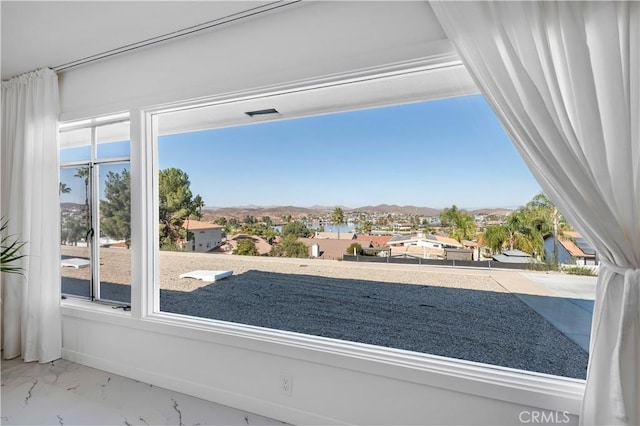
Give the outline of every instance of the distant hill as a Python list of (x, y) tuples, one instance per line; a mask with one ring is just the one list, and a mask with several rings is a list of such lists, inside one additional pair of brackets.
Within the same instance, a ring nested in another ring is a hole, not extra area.
[[(278, 222), (281, 218), (290, 215), (294, 218), (300, 218), (304, 216), (321, 216), (330, 213), (334, 210), (335, 206), (319, 206), (317, 205), (309, 207), (285, 206), (251, 206), (217, 207), (204, 207), (202, 211), (205, 220), (214, 220), (219, 217), (233, 217), (238, 219), (242, 219), (248, 215), (255, 217), (259, 219), (264, 216), (269, 216), (274, 222)], [(372, 214), (391, 213), (410, 215), (435, 216), (439, 214), (440, 210), (427, 207), (403, 206), (382, 204), (375, 206), (365, 206), (356, 208), (340, 207), (347, 213), (352, 213), (359, 212)]]
[(470, 214), (475, 215), (490, 215), (505, 216), (509, 215), (512, 211), (513, 210), (501, 208), (486, 208), (484, 209), (478, 209), (470, 211), (469, 212)]
[(64, 203), (60, 203), (61, 210), (67, 210), (75, 208), (82, 208), (85, 206), (84, 204), (67, 202), (62, 202)]
[[(205, 220), (213, 220), (219, 217), (234, 217), (238, 219), (242, 219), (248, 215), (253, 216), (258, 219), (264, 216), (269, 216), (274, 222), (278, 222), (282, 218), (289, 215), (295, 219), (307, 216), (321, 216), (332, 212), (335, 206), (322, 206), (316, 205), (309, 207), (285, 206), (261, 206), (249, 205), (247, 206), (221, 207), (207, 207), (203, 208), (203, 215)], [(356, 208), (341, 207), (347, 213), (390, 214), (432, 216), (438, 216), (442, 209), (428, 207), (408, 206), (381, 204), (373, 206), (369, 205)], [(491, 215), (506, 216), (513, 210), (501, 208), (485, 208), (468, 211), (473, 215)]]
[(218, 207), (214, 208), (206, 207), (202, 209), (203, 217), (204, 220), (213, 220), (219, 217), (236, 218), (241, 220), (247, 216), (252, 216), (259, 220), (264, 216), (269, 216), (274, 222), (278, 222), (284, 217), (289, 215), (294, 218), (299, 218), (305, 216), (321, 215), (328, 211), (333, 210), (300, 207), (292, 206), (269, 206), (265, 207), (255, 206), (241, 206), (239, 207)]
[(351, 211), (375, 213), (390, 213), (409, 214), (425, 216), (437, 216), (441, 210), (433, 208), (427, 207), (405, 206), (383, 204), (375, 206), (365, 206), (348, 210)]

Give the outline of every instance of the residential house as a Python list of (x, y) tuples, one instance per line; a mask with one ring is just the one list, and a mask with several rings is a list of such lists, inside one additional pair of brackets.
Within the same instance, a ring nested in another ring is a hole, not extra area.
[(228, 238), (225, 243), (220, 249), (220, 251), (231, 253), (236, 249), (239, 241), (244, 240), (251, 240), (254, 244), (260, 255), (264, 255), (268, 254), (271, 250), (272, 246), (263, 238), (258, 236), (245, 234), (236, 234)]
[(391, 256), (396, 257), (400, 256), (405, 257), (409, 256), (414, 257), (421, 257), (427, 259), (445, 259), (445, 249), (462, 249), (465, 247), (456, 240), (447, 236), (430, 234), (424, 235), (420, 234), (416, 236), (410, 236), (398, 234), (392, 237), (387, 243), (391, 248)]
[[(596, 266), (598, 263), (596, 251), (577, 231), (564, 231), (562, 236), (558, 237), (558, 264), (574, 264), (578, 266)], [(554, 243), (555, 239), (553, 235), (547, 235), (544, 240), (545, 259), (550, 260), (554, 260)]]
[(355, 239), (359, 241), (362, 240), (366, 240), (371, 241), (374, 247), (385, 247), (389, 244), (387, 243), (392, 239), (392, 235), (375, 235), (363, 234), (359, 234)]
[(187, 230), (188, 234), (188, 238), (185, 244), (186, 251), (197, 252), (208, 252), (220, 246), (223, 241), (222, 232), (223, 226), (206, 222), (194, 220), (188, 220), (183, 223), (183, 228)]
[(357, 234), (353, 232), (316, 232), (314, 238), (317, 239), (328, 239), (353, 240), (357, 238)]
[[(299, 238), (299, 240), (309, 247), (310, 252), (310, 257), (317, 257), (323, 259), (342, 259), (343, 255), (347, 254), (347, 248), (355, 243), (360, 245), (363, 248), (373, 248), (373, 243), (369, 240), (334, 239), (324, 238)], [(314, 256), (312, 248), (314, 245), (318, 245), (318, 256)]]

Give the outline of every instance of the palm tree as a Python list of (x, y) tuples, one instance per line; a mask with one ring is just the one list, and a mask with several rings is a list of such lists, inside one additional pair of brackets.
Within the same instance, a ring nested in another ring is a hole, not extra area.
[(344, 224), (345, 222), (344, 214), (343, 210), (339, 207), (336, 207), (333, 211), (331, 217), (332, 223), (333, 223), (338, 226), (338, 239), (340, 239), (340, 225)]
[(464, 210), (459, 210), (456, 205), (452, 205), (452, 207), (444, 209), (439, 215), (443, 225), (449, 227), (449, 235), (460, 243), (464, 239), (469, 240), (473, 239), (476, 230), (474, 218)]
[(488, 248), (491, 255), (498, 254), (502, 249), (505, 243), (509, 238), (509, 231), (506, 226), (502, 225), (489, 225), (485, 230), (479, 237), (479, 243), (483, 246)]
[(538, 210), (540, 229), (544, 234), (552, 233), (554, 239), (553, 256), (553, 261), (554, 265), (558, 265), (558, 258), (559, 242), (558, 238), (563, 234), (562, 230), (569, 227), (565, 219), (558, 211), (556, 207), (544, 192), (540, 192), (534, 196), (532, 200), (527, 205), (527, 207)]
[(195, 219), (200, 220), (202, 219), (202, 209), (204, 206), (204, 202), (201, 196), (200, 195), (196, 195), (193, 199), (191, 203), (190, 210), (190, 217), (194, 217)]
[(494, 252), (504, 245), (510, 250), (517, 249), (533, 254), (537, 257), (540, 257), (544, 251), (544, 235), (550, 234), (552, 227), (550, 217), (547, 210), (527, 204), (527, 206), (519, 208), (510, 214), (502, 225), (492, 226), (487, 227), (482, 237), (483, 243)]
[(71, 192), (71, 188), (66, 185), (68, 184), (60, 182), (59, 185), (59, 192), (60, 194), (67, 193)]
[(543, 241), (540, 233), (535, 225), (536, 221), (535, 211), (527, 208), (520, 208), (509, 215), (506, 221), (503, 225), (507, 233), (507, 238), (506, 242), (510, 250), (517, 249), (530, 253), (540, 253), (543, 246)]
[[(85, 191), (85, 211), (87, 223), (89, 220), (89, 202), (88, 197), (90, 170), (88, 166), (79, 167), (74, 177), (84, 179)], [(88, 222), (87, 224), (87, 229), (91, 227)]]

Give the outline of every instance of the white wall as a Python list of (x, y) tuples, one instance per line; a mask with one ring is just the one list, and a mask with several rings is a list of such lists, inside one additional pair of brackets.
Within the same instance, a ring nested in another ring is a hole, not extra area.
[(188, 241), (187, 246), (187, 250), (191, 251), (202, 252), (206, 252), (214, 248), (220, 244), (222, 240), (222, 233), (221, 229), (206, 229), (204, 230), (192, 230), (193, 235), (193, 239)]
[(206, 33), (96, 62), (63, 72), (60, 77), (61, 120), (63, 121), (153, 105), (285, 83), (411, 60), (452, 51), (445, 36), (427, 2), (303, 2), (280, 10), (224, 26)]
[[(132, 313), (123, 313), (73, 300), (63, 302), (63, 354), (67, 359), (296, 424), (320, 423), (395, 424), (516, 424), (529, 419), (526, 413), (543, 409), (569, 412), (571, 416), (558, 418), (575, 424), (583, 383), (543, 377), (396, 351), (236, 326), (213, 326), (196, 321), (181, 325), (144, 316), (154, 305), (144, 303), (152, 293), (143, 285), (150, 274), (136, 270), (132, 293)], [(296, 82), (418, 60), (425, 57), (455, 57), (426, 2), (313, 2), (295, 5), (268, 16), (260, 16), (201, 35), (97, 62), (64, 72), (59, 79), (63, 121), (179, 101)], [(153, 214), (148, 190), (136, 203), (136, 211), (145, 211), (133, 219), (134, 237), (147, 242), (133, 246), (154, 249), (145, 225)], [(140, 182), (150, 163), (132, 152), (132, 182)], [(293, 376), (293, 395), (283, 395), (279, 390), (282, 373)], [(136, 251), (134, 268), (153, 269), (149, 257)], [(132, 135), (141, 132), (141, 124), (132, 119)], [(150, 158), (149, 146), (139, 148)]]
[[(106, 308), (99, 312), (93, 307), (83, 307), (89, 302), (67, 301), (63, 309), (63, 358), (149, 383), (295, 424), (430, 424), (510, 425), (530, 422), (531, 416), (553, 416), (554, 421), (545, 423), (576, 424), (582, 386), (575, 381), (567, 383), (541, 376), (515, 374), (505, 369), (495, 371), (463, 362), (457, 367), (447, 360), (399, 351), (391, 355), (366, 345), (350, 345), (326, 339), (327, 344), (320, 349), (311, 339), (285, 332), (244, 331), (238, 327), (223, 327), (219, 333), (211, 333), (197, 321), (179, 326), (154, 321), (135, 319), (127, 314)], [(283, 394), (280, 389), (282, 374), (292, 378), (292, 395)]]

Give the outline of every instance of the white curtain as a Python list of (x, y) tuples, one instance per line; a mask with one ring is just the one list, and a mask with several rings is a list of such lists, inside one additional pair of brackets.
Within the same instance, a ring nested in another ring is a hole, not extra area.
[(640, 2), (447, 2), (431, 1), (434, 11), (474, 79), (502, 122), (509, 135), (544, 190), (575, 227), (595, 246), (602, 262), (597, 284), (586, 389), (580, 418), (581, 424), (640, 425), (640, 113)]
[(28, 243), (21, 251), (26, 256), (22, 259), (23, 275), (2, 273), (2, 316), (3, 357), (9, 359), (20, 356), (26, 361), (48, 362), (61, 357), (60, 269), (60, 234), (58, 188), (59, 184), (57, 128), (58, 110), (58, 76), (50, 69), (42, 69), (2, 82), (1, 197), (0, 214), (9, 224), (9, 233)]

